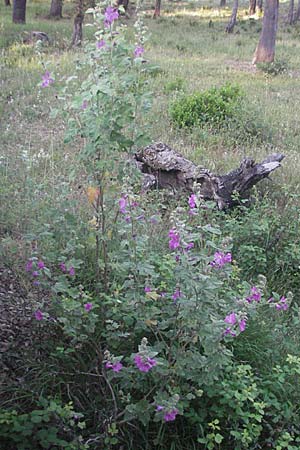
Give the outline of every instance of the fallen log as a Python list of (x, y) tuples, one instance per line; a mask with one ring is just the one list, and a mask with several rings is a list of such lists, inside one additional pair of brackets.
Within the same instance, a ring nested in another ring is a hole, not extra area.
[(280, 162), (284, 159), (284, 154), (276, 153), (270, 155), (260, 163), (256, 163), (252, 158), (246, 158), (241, 162), (240, 167), (224, 175), (217, 175), (212, 173), (207, 169), (198, 166), (175, 151), (167, 145), (163, 143), (154, 143), (141, 150), (135, 154), (135, 159), (138, 167), (144, 175), (143, 186), (143, 191), (155, 188), (167, 188), (175, 191), (184, 190), (191, 193), (197, 185), (197, 191), (204, 200), (215, 200), (220, 210), (225, 209), (233, 206), (236, 202), (236, 198), (245, 198), (251, 188), (261, 180), (268, 177), (274, 170), (280, 167)]

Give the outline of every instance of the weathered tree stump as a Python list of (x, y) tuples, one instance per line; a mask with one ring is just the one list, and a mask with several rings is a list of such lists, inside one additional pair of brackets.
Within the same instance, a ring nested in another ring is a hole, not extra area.
[(240, 167), (224, 175), (215, 175), (208, 170), (197, 165), (182, 156), (165, 144), (161, 143), (154, 143), (136, 153), (135, 157), (138, 167), (144, 175), (143, 186), (143, 191), (155, 188), (167, 188), (176, 191), (183, 190), (192, 193), (195, 186), (199, 187), (199, 194), (205, 200), (215, 200), (219, 209), (225, 209), (231, 207), (236, 204), (236, 197), (245, 198), (251, 188), (261, 180), (269, 176), (269, 174), (279, 167), (284, 155), (279, 153), (270, 155), (260, 163), (255, 163), (254, 159), (246, 158), (241, 162)]

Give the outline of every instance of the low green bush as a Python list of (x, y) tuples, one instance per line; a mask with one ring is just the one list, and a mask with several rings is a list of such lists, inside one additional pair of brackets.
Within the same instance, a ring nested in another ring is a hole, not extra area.
[(236, 113), (236, 109), (242, 96), (242, 92), (238, 86), (228, 84), (220, 88), (214, 87), (206, 91), (195, 93), (191, 95), (183, 97), (177, 100), (171, 105), (170, 112), (171, 118), (175, 125), (181, 128), (189, 128), (206, 124), (217, 127), (223, 124), (229, 118), (233, 117)]

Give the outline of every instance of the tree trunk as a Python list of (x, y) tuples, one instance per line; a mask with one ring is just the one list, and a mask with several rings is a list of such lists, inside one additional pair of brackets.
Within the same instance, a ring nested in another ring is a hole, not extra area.
[(74, 20), (73, 32), (71, 46), (81, 46), (83, 36), (82, 27), (84, 18), (84, 14), (83, 9), (84, 0), (78, 0), (77, 4), (76, 13)]
[(117, 1), (118, 6), (123, 6), (125, 11), (127, 11), (129, 3), (129, 0), (118, 0), (118, 3)]
[(13, 15), (12, 17), (13, 23), (25, 23), (26, 19), (26, 0), (13, 0)]
[(256, 0), (250, 0), (249, 3), (249, 15), (254, 15), (256, 12)]
[(225, 7), (226, 5), (226, 0), (220, 0), (220, 7)]
[(238, 4), (238, 0), (234, 0), (234, 2), (231, 16), (229, 21), (225, 30), (228, 33), (232, 33), (237, 20)]
[(143, 191), (155, 188), (165, 188), (170, 189), (174, 192), (182, 191), (188, 193), (193, 192), (195, 186), (201, 198), (205, 200), (212, 200), (216, 202), (219, 209), (225, 209), (237, 204), (236, 197), (244, 198), (252, 187), (279, 167), (284, 155), (280, 154), (272, 154), (260, 163), (255, 163), (255, 161), (249, 158), (244, 159), (241, 163), (239, 168), (224, 175), (214, 175), (210, 171), (191, 162), (163, 143), (154, 143), (138, 152), (135, 156), (136, 165), (143, 174)]
[(292, 25), (294, 21), (294, 0), (290, 0), (289, 7), (287, 22), (290, 25)]
[(160, 16), (161, 8), (161, 0), (156, 0), (155, 7), (155, 9), (154, 13), (153, 18), (159, 17)]
[(263, 10), (263, 0), (257, 0), (257, 7), (258, 13), (259, 13), (261, 14)]
[(4, 0), (5, 4), (5, 6), (11, 6), (10, 0)]
[(63, 0), (52, 0), (51, 3), (50, 11), (49, 16), (52, 18), (62, 18), (62, 10)]
[(294, 22), (297, 22), (300, 18), (300, 0), (298, 0), (298, 4), (297, 9), (294, 16)]
[(255, 52), (254, 57), (252, 63), (254, 64), (262, 62), (266, 63), (274, 61), (275, 53), (275, 46), (277, 29), (278, 19), (279, 4), (279, 0), (266, 0), (264, 13), (262, 30), (259, 42)]

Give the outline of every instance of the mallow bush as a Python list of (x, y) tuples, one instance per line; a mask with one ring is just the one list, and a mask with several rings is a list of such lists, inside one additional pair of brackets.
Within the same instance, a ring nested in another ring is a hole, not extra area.
[[(255, 347), (250, 334), (263, 335), (267, 324), (272, 337), (284, 347), (283, 339), (293, 340), (295, 336), (288, 320), (297, 325), (298, 310), (289, 291), (273, 292), (265, 277), (259, 276), (248, 282), (241, 277), (229, 233), (225, 234), (210, 219), (213, 206), (204, 203), (196, 190), (178, 206), (169, 198), (167, 207), (160, 207), (167, 202), (159, 193), (141, 194), (139, 188), (139, 177), (131, 157), (135, 149), (148, 141), (142, 125), (152, 102), (147, 80), (151, 67), (146, 58), (146, 32), (139, 14), (136, 26), (135, 44), (126, 40), (126, 27), (119, 23), (119, 11), (113, 6), (101, 5), (91, 11), (98, 26), (95, 42), (88, 44), (85, 55), (80, 60), (77, 74), (66, 80), (61, 94), (68, 123), (67, 141), (82, 140), (78, 154), (80, 171), (77, 175), (85, 186), (82, 200), (86, 203), (84, 234), (74, 231), (76, 242), (74, 256), (67, 243), (57, 254), (47, 252), (47, 236), (33, 248), (24, 267), (28, 280), (38, 293), (32, 320), (41, 336), (50, 335), (43, 340), (39, 358), (31, 361), (20, 388), (33, 398), (23, 406), (29, 423), (39, 420), (40, 426), (32, 425), (25, 438), (38, 448), (49, 448), (109, 449), (113, 448), (140, 449), (216, 449), (297, 448), (299, 439), (298, 382), (300, 367), (298, 354), (286, 355), (284, 364), (275, 360), (268, 373), (262, 373), (240, 348), (242, 340)], [(6, 448), (23, 449), (24, 424), (14, 409), (0, 415), (6, 425), (0, 435), (5, 438)], [(44, 89), (59, 89), (57, 77), (46, 71), (41, 83)], [(53, 420), (52, 440), (47, 439), (48, 418)], [(85, 78), (79, 87), (75, 80), (84, 71)], [(49, 412), (52, 407), (51, 399), (55, 399), (54, 417)], [(13, 421), (14, 425), (10, 435), (7, 426)], [(29, 433), (37, 429), (39, 439)], [(66, 216), (75, 228), (77, 222)]]

